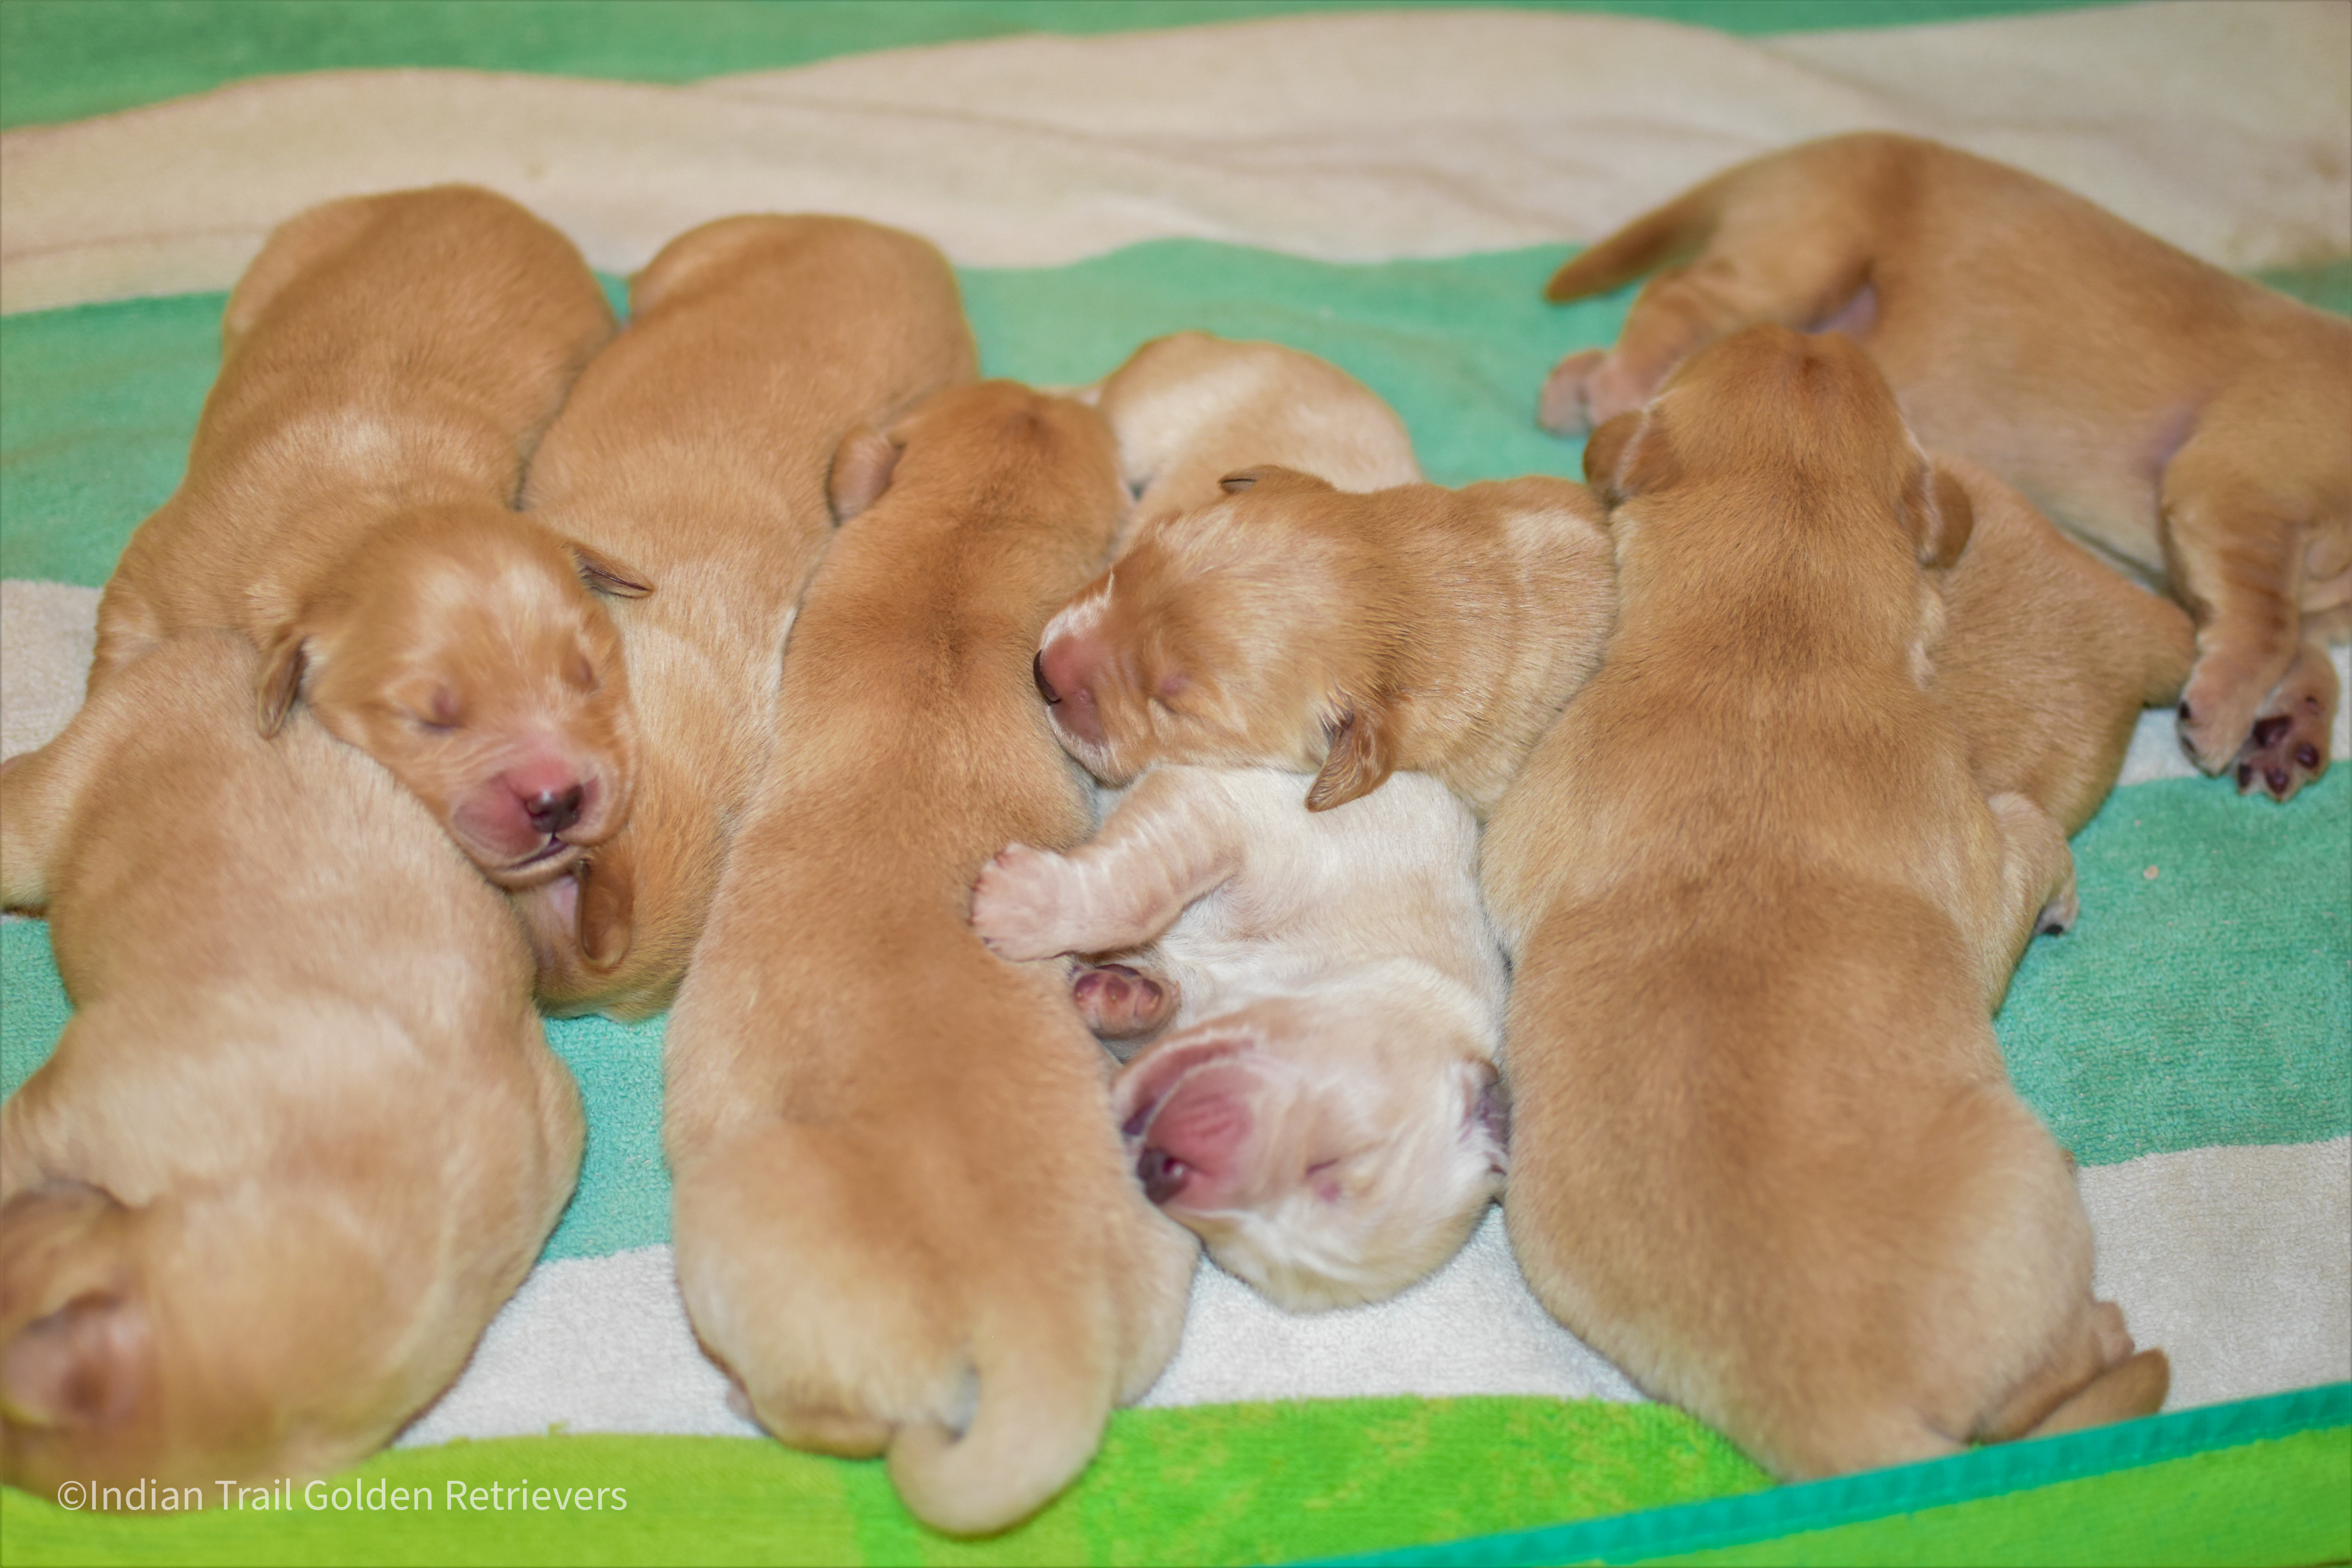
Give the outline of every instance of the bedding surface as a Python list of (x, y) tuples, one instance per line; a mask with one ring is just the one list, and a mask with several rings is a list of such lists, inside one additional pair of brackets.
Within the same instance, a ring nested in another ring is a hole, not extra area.
[[(1931, 134), (2061, 179), (2194, 252), (2344, 310), (2352, 287), (2352, 5), (2284, 2), (2115, 6), (1750, 37), (1591, 10), (1302, 10), (1166, 30), (993, 37), (649, 81), (513, 74), (479, 48), (443, 68), (256, 76), (224, 67), (218, 89), (68, 123), (21, 125), (13, 76), (0, 167), (0, 755), (40, 743), (72, 714), (87, 665), (96, 593), (131, 530), (175, 484), (216, 353), (224, 291), (273, 223), (327, 195), (459, 177), (506, 190), (572, 233), (610, 280), (703, 217), (752, 208), (847, 210), (924, 232), (957, 260), (987, 372), (1065, 385), (1097, 378), (1147, 337), (1187, 327), (1288, 342), (1334, 360), (1398, 407), (1433, 479), (1578, 470), (1580, 449), (1534, 429), (1535, 392), (1559, 353), (1614, 337), (1624, 298), (1547, 308), (1538, 291), (1564, 251), (1715, 167), (1791, 140), (1865, 124)], [(432, 1518), (294, 1505), (275, 1518), (214, 1503), (201, 1519), (104, 1521), (13, 1492), (0, 1496), (12, 1561), (267, 1556), (438, 1560), (695, 1556), (782, 1561), (1261, 1560), (1375, 1551), (1685, 1505), (1622, 1537), (1518, 1537), (1491, 1553), (1643, 1555), (1828, 1530), (1942, 1510), (1922, 1541), (1975, 1540), (2000, 1493), (2042, 1498), (2051, 1516), (2157, 1518), (2184, 1495), (2168, 1464), (2318, 1501), (2232, 1528), (2304, 1560), (2350, 1552), (2352, 1457), (2352, 770), (2339, 769), (2283, 809), (2193, 775), (2160, 713), (2145, 720), (2121, 788), (2075, 841), (2085, 916), (2073, 934), (2034, 943), (1997, 1026), (2018, 1088), (2081, 1163), (2105, 1291), (2175, 1363), (2174, 1416), (1922, 1468), (1945, 1479), (1761, 1492), (1752, 1466), (1695, 1421), (1643, 1395), (1535, 1305), (1492, 1217), (1454, 1265), (1391, 1304), (1293, 1319), (1204, 1264), (1178, 1358), (1071, 1494), (1005, 1538), (952, 1544), (908, 1521), (877, 1469), (784, 1452), (732, 1415), (677, 1306), (658, 1133), (661, 1023), (551, 1022), (590, 1111), (583, 1183), (540, 1264), (454, 1389), (363, 1472), (442, 1499)], [(0, 922), (0, 1090), (12, 1092), (47, 1055), (68, 1012), (40, 921)], [(626, 1510), (450, 1514), (446, 1487), (530, 1479), (629, 1489)], [(66, 112), (116, 105), (53, 93)]]

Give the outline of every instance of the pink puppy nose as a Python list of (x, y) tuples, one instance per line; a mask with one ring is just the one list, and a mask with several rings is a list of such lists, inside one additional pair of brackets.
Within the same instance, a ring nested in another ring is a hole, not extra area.
[(502, 782), (513, 793), (535, 832), (552, 836), (577, 822), (583, 812), (587, 790), (566, 765), (557, 763), (540, 763), (511, 769), (502, 775)]
[(1079, 637), (1066, 636), (1057, 637), (1040, 651), (1032, 668), (1040, 693), (1053, 709), (1055, 722), (1080, 740), (1100, 745), (1105, 736), (1091, 685), (1099, 663), (1099, 648)]

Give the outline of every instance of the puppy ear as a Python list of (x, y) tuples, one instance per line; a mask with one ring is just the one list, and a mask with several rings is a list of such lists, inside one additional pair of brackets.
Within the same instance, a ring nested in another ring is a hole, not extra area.
[(887, 490), (903, 448), (870, 424), (858, 426), (844, 437), (834, 453), (827, 481), (827, 502), (836, 522), (845, 522), (871, 506)]
[(593, 591), (609, 596), (641, 598), (653, 593), (653, 586), (644, 581), (644, 574), (611, 557), (576, 542), (566, 542), (577, 572), (583, 584)]
[(1973, 507), (1966, 489), (1950, 471), (1938, 465), (1923, 465), (1916, 478), (1906, 483), (1904, 502), (1906, 525), (1912, 533), (1920, 564), (1930, 569), (1947, 569), (1958, 563), (1973, 532)]
[(577, 941), (583, 963), (598, 973), (609, 973), (617, 967), (629, 951), (633, 935), (635, 856), (630, 844), (615, 841), (599, 847), (579, 868)]
[(1587, 484), (1609, 508), (1672, 481), (1677, 469), (1661, 422), (1647, 411), (1630, 411), (1612, 417), (1592, 432), (1585, 446), (1583, 462)]
[(1276, 465), (1262, 465), (1228, 474), (1219, 480), (1221, 489), (1228, 494), (1258, 488), (1331, 491), (1337, 488), (1318, 476)]
[(1482, 1067), (1485, 1082), (1471, 1102), (1468, 1121), (1472, 1134), (1487, 1143), (1492, 1166), (1498, 1175), (1507, 1173), (1511, 1114), (1511, 1102), (1507, 1087), (1491, 1067)]
[(0, 1299), (36, 1317), (17, 1317), (0, 1349), (0, 1406), (12, 1421), (31, 1427), (70, 1430), (114, 1425), (134, 1410), (145, 1384), (151, 1347), (146, 1311), (129, 1289), (131, 1266), (121, 1229), (130, 1214), (110, 1195), (94, 1188), (72, 1184), (19, 1194), (0, 1210)]
[(300, 695), (309, 660), (308, 639), (299, 621), (281, 626), (264, 650), (256, 680), (257, 730), (264, 738), (273, 737), (282, 729)]
[(1368, 794), (1381, 785), (1395, 769), (1395, 754), (1390, 713), (1385, 704), (1376, 700), (1351, 702), (1329, 732), (1329, 745), (1326, 759), (1307, 795), (1306, 805), (1311, 812), (1329, 809)]

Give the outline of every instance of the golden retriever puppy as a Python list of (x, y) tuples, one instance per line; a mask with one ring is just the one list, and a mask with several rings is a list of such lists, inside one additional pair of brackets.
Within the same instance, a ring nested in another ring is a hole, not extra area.
[(0, 1110), (0, 1480), (47, 1496), (64, 1480), (202, 1487), (319, 1475), (351, 1465), (383, 1444), (457, 1376), (480, 1332), (524, 1277), (573, 1188), (583, 1135), (577, 1095), (530, 1008), (529, 951), (509, 907), (386, 771), (299, 715), (268, 739), (250, 723), (257, 656), (235, 632), (170, 638), (115, 671), (57, 741), (0, 765), (0, 889), (10, 907), (47, 907), (58, 963), (77, 1007), (51, 1058)]
[(1081, 1011), (1121, 1034), (1161, 1021), (1171, 1028), (1125, 1067), (1112, 1105), (1149, 1197), (1204, 1239), (1213, 1258), (1284, 1307), (1307, 1311), (1384, 1299), (1432, 1272), (1457, 1251), (1502, 1185), (1505, 1128), (1496, 1066), (1507, 979), (1476, 892), (1477, 822), (1434, 778), (1401, 773), (1377, 793), (1322, 814), (1299, 809), (1299, 774), (1171, 766), (1151, 770), (1127, 792), (1091, 842), (1063, 854), (1013, 845), (983, 869), (972, 894), (972, 925), (996, 953), (1013, 960), (1118, 953), (1153, 944), (1135, 963), (1085, 967), (1076, 978)]
[(1549, 282), (1554, 300), (1596, 293), (1666, 265), (1638, 298), (1616, 347), (1570, 355), (1544, 389), (1541, 422), (1568, 435), (1643, 405), (1676, 362), (1717, 336), (1755, 321), (1846, 331), (1863, 343), (1895, 385), (1913, 429), (1928, 447), (1977, 459), (2078, 536), (2175, 595), (2196, 617), (2199, 658), (2179, 712), (2183, 744), (2200, 766), (2284, 801), (2326, 769), (2337, 679), (2321, 644), (2352, 630), (2352, 323), (2201, 263), (2069, 193), (2015, 170), (1929, 142), (1870, 132), (1810, 142), (1722, 174), (1571, 259)]
[(1062, 744), (1104, 784), (1125, 784), (1153, 763), (1276, 767), (1315, 775), (1306, 804), (1325, 810), (1370, 792), (1395, 770), (1427, 771), (1485, 813), (1552, 717), (1595, 666), (1614, 603), (1598, 509), (1582, 485), (1542, 476), (1474, 484), (1457, 491), (1423, 483), (1352, 495), (1296, 468), (1261, 466), (1226, 476), (1214, 503), (1147, 521), (1114, 563), (1055, 616), (1041, 637), (1034, 673)]
[(2057, 530), (2013, 489), (1966, 459), (1937, 457), (1936, 470), (1964, 490), (1974, 521), (1968, 548), (1940, 578), (1948, 626), (1935, 651), (1930, 696), (1967, 741), (1970, 772), (1981, 795), (2022, 794), (2047, 811), (2070, 837), (2089, 819), (2112, 789), (2143, 709), (2175, 704), (2195, 658), (2194, 627), (2179, 605), (2128, 581)]
[(598, 285), (567, 239), (508, 200), (475, 187), (447, 186), (328, 203), (280, 226), (232, 293), (225, 317), (223, 369), (203, 409), (184, 483), (132, 536), (101, 598), (92, 690), (157, 641), (190, 629), (239, 629), (262, 651), (254, 704), (266, 735), (303, 700), (330, 731), (383, 763), (492, 880), (511, 888), (554, 877), (626, 818), (635, 748), (619, 643), (598, 595), (643, 595), (641, 576), (513, 511), (526, 457), (613, 322)]
[(847, 520), (808, 586), (784, 658), (773, 752), (734, 844), (667, 1032), (665, 1142), (675, 1177), (675, 1239), (683, 1299), (702, 1343), (739, 1383), (758, 1421), (789, 1444), (850, 1455), (884, 1452), (901, 1497), (928, 1523), (962, 1534), (1003, 1529), (1044, 1504), (1084, 1468), (1112, 1406), (1145, 1390), (1176, 1346), (1196, 1251), (1190, 1237), (1154, 1210), (1136, 1183), (1110, 1113), (1105, 1058), (1073, 1010), (1059, 964), (1011, 964), (989, 953), (965, 921), (969, 890), (982, 864), (1009, 841), (1066, 847), (1090, 826), (1086, 788), (1055, 745), (1029, 685), (1037, 628), (1098, 563), (1126, 501), (1110, 433), (1092, 409), (1003, 381), (940, 392), (890, 429), (891, 462), (857, 466), (858, 484), (837, 488)]
[(976, 358), (952, 272), (936, 248), (912, 236), (845, 217), (742, 216), (705, 225), (671, 242), (632, 283), (630, 326), (590, 364), (531, 460), (524, 507), (561, 534), (646, 571), (665, 591), (611, 607), (625, 652), (640, 752), (630, 818), (571, 874), (520, 894), (539, 960), (541, 997), (556, 1010), (643, 1017), (669, 1005), (701, 927), (734, 825), (745, 810), (770, 744), (777, 673), (793, 608), (834, 529), (826, 495), (828, 466), (841, 438), (939, 386), (972, 378)]
[(1138, 529), (1216, 500), (1222, 478), (1247, 466), (1274, 465), (1312, 472), (1341, 490), (1360, 492), (1417, 483), (1423, 479), (1403, 424), (1382, 400), (1347, 373), (1308, 353), (1271, 342), (1227, 340), (1187, 331), (1147, 342), (1110, 376), (1078, 395), (1102, 411), (1118, 439), (1122, 474), (1137, 501), (1118, 538), (1122, 548)]
[(1482, 854), (1488, 904), (1516, 963), (1505, 1050), (1515, 1118), (1507, 1218), (1523, 1269), (1548, 1309), (1649, 1389), (1690, 1408), (1782, 1478), (1809, 1478), (1952, 1454), (1968, 1445), (2154, 1411), (2168, 1382), (2161, 1352), (2134, 1353), (2117, 1309), (2092, 1298), (2093, 1237), (2065, 1156), (2010, 1087), (1989, 1016), (2036, 923), (2063, 921), (2072, 906), (2072, 863), (2058, 823), (2021, 795), (1981, 795), (1962, 734), (1924, 688), (1943, 615), (1927, 573), (1958, 558), (1972, 523), (1967, 495), (1923, 458), (1885, 381), (1851, 341), (1759, 326), (1721, 340), (1684, 363), (1648, 410), (1604, 427), (1588, 447), (1589, 476), (1611, 504), (1622, 606), (1601, 670), (1561, 715), (1495, 816)]

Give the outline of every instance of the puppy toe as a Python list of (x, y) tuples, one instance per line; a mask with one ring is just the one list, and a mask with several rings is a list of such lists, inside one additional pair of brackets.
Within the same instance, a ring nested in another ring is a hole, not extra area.
[(971, 926), (986, 945), (1001, 956), (1016, 961), (1050, 957), (1066, 950), (1058, 942), (1057, 925), (1062, 905), (1062, 858), (1049, 852), (1017, 844), (1010, 846), (982, 868), (973, 886), (971, 910)]
[(2304, 785), (2319, 778), (2328, 767), (2330, 716), (2315, 693), (2283, 689), (2255, 721), (2232, 762), (2233, 773), (2241, 795), (2260, 791), (2283, 803), (2291, 799)]
[(2035, 931), (2042, 935), (2060, 935), (2071, 930), (2079, 919), (2080, 908), (2076, 889), (2071, 884), (2047, 902), (2036, 916)]
[(1593, 425), (1586, 401), (1587, 384), (1606, 357), (1607, 351), (1596, 348), (1578, 352), (1562, 359), (1548, 377), (1539, 398), (1538, 424), (1546, 430), (1569, 438), (1585, 434)]
[(1176, 1008), (1173, 984), (1122, 963), (1083, 966), (1072, 977), (1072, 997), (1083, 1020), (1096, 1036), (1108, 1039), (1130, 1039), (1152, 1032), (1164, 1025)]

